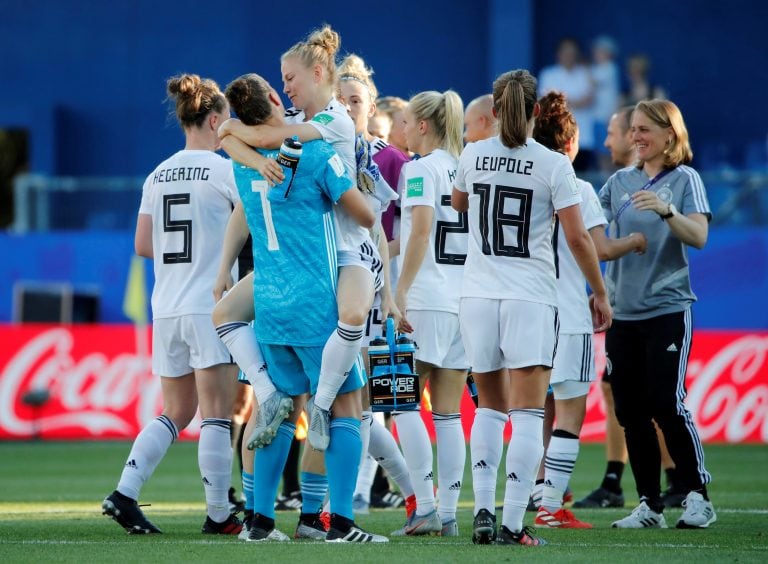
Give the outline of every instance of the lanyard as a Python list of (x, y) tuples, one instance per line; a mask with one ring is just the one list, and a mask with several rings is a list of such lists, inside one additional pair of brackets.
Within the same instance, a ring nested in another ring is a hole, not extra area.
[[(675, 169), (665, 169), (659, 173), (654, 177), (647, 182), (639, 191), (648, 190), (656, 183), (669, 173)], [(618, 226), (618, 221), (620, 217), (629, 206), (631, 205), (632, 201), (631, 197), (617, 210), (614, 220)]]

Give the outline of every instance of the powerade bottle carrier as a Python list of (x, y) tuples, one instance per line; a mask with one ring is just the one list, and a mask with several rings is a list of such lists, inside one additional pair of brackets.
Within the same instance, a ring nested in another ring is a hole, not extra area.
[(414, 369), (414, 354), (416, 347), (414, 342), (401, 334), (396, 334), (393, 319), (387, 318), (385, 328), (385, 337), (377, 337), (369, 344), (368, 352), (371, 375), (369, 379), (369, 393), (372, 411), (377, 412), (407, 411), (418, 409), (420, 402), (419, 378)]

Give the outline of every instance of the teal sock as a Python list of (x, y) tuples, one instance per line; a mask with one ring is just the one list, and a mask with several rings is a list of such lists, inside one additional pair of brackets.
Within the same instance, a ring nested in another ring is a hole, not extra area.
[(296, 428), (294, 424), (284, 421), (280, 426), (275, 437), (269, 445), (256, 450), (254, 464), (253, 485), (253, 511), (269, 518), (274, 518), (274, 504), (283, 468), (285, 464)]
[(245, 496), (245, 510), (253, 511), (254, 502), (254, 475), (246, 472), (247, 471), (242, 471), (241, 478), (242, 476), (242, 482), (243, 492)]
[(328, 488), (328, 479), (326, 475), (319, 474), (308, 472), (301, 472), (300, 479), (300, 483), (302, 498), (302, 513), (319, 513), (322, 508)]
[(353, 418), (335, 418), (331, 420), (330, 431), (330, 444), (325, 456), (330, 494), (331, 511), (346, 518), (353, 520), (352, 500), (356, 484), (362, 447), (362, 442), (360, 434), (360, 420)]

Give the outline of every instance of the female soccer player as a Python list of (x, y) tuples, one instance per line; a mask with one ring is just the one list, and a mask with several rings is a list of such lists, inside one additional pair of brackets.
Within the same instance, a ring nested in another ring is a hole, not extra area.
[(609, 265), (606, 274), (617, 319), (615, 326), (606, 334), (606, 354), (618, 421), (624, 427), (629, 457), (641, 503), (630, 515), (613, 523), (618, 528), (666, 528), (660, 491), (660, 453), (653, 422), (658, 423), (675, 466), (676, 478), (687, 493), (684, 512), (675, 525), (679, 528), (706, 528), (717, 519), (705, 487), (712, 479), (705, 467), (702, 445), (690, 413), (684, 404), (686, 372), (692, 337), (691, 305), (697, 299), (691, 289), (686, 247), (704, 248), (711, 216), (705, 188), (697, 172), (686, 165), (693, 159), (687, 131), (680, 109), (671, 101), (653, 100), (638, 103), (632, 117), (632, 134), (639, 164), (621, 170), (611, 176), (599, 194), (603, 208), (617, 234), (641, 231), (647, 236), (649, 252), (641, 256), (629, 255)]
[[(563, 496), (574, 468), (579, 449), (579, 436), (586, 412), (586, 401), (591, 383), (595, 380), (594, 349), (592, 342), (592, 325), (585, 279), (567, 246), (563, 232), (558, 229), (559, 222), (556, 218), (554, 243), (557, 255), (556, 270), (557, 279), (559, 328), (558, 345), (550, 380), (554, 395), (556, 426), (546, 450), (544, 464), (544, 479), (540, 487), (544, 496), (532, 496), (542, 500), (535, 521), (536, 525), (558, 528), (592, 528), (589, 524), (578, 520), (570, 510), (562, 507)], [(579, 129), (562, 93), (550, 92), (539, 100), (540, 111), (535, 121), (532, 138), (546, 147), (566, 155), (572, 163), (579, 151)], [(632, 251), (641, 253), (645, 251), (645, 238), (638, 232), (619, 240), (607, 240), (603, 232), (607, 223), (595, 191), (588, 182), (576, 179), (582, 199), (579, 209), (585, 227), (593, 238), (599, 257), (612, 259)]]
[(399, 275), (395, 300), (403, 318), (399, 326), (402, 331), (412, 334), (418, 346), (415, 355), (421, 388), (429, 381), (437, 441), (439, 506), (435, 509), (432, 449), (425, 426), (418, 411), (398, 412), (395, 417), (401, 443), (416, 494), (417, 509), (397, 534), (412, 535), (441, 533), (446, 536), (458, 536), (458, 529), (455, 517), (465, 461), (465, 444), (459, 409), (468, 367), (460, 334), (458, 316), (460, 287), (467, 247), (467, 226), (465, 213), (457, 214), (450, 206), (450, 195), (462, 146), (463, 126), (463, 103), (455, 92), (426, 91), (412, 97), (405, 112), (405, 133), (409, 149), (422, 157), (406, 164), (401, 174), (402, 214), (400, 233)]
[(142, 430), (133, 445), (116, 490), (103, 501), (103, 511), (131, 533), (160, 533), (159, 529), (146, 519), (136, 503), (141, 489), (178, 435), (190, 422), (199, 407), (202, 418), (198, 455), (198, 461), (205, 490), (208, 515), (202, 529), (203, 533), (238, 534), (243, 526), (229, 511), (228, 496), (232, 458), (230, 439), (230, 419), (236, 384), (227, 377), (228, 352), (217, 336), (211, 318), (214, 302), (212, 293), (227, 222), (233, 206), (239, 199), (230, 162), (214, 153), (219, 147), (218, 128), (229, 116), (229, 105), (215, 82), (195, 75), (182, 75), (169, 79), (167, 86), (169, 98), (175, 101), (176, 115), (186, 137), (185, 147), (158, 166), (145, 180), (136, 231), (135, 245), (137, 254), (154, 260), (155, 284), (152, 295), (153, 325), (152, 370), (160, 378), (164, 402), (163, 413)]
[[(461, 295), (460, 319), (462, 332), (480, 399), (471, 434), (471, 448), (475, 511), (473, 542), (484, 544), (494, 541), (504, 544), (540, 545), (546, 542), (523, 527), (523, 518), (543, 451), (543, 409), (557, 342), (557, 297), (555, 263), (552, 247), (553, 213), (557, 211), (568, 245), (595, 294), (593, 323), (596, 330), (605, 330), (611, 323), (611, 312), (593, 244), (583, 224), (579, 210), (581, 196), (570, 161), (566, 156), (547, 149), (529, 137), (539, 108), (536, 102), (536, 80), (526, 70), (516, 70), (500, 75), (493, 84), (494, 111), (498, 119), (500, 136), (468, 145), (461, 156), (451, 203), (457, 211), (469, 211), (470, 242)], [(506, 458), (506, 487), (501, 528), (497, 540), (494, 495), (508, 409), (513, 431)]]

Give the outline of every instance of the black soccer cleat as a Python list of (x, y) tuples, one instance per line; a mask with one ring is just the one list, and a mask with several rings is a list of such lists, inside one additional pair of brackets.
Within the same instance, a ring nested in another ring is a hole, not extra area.
[(623, 493), (614, 493), (602, 487), (598, 487), (581, 500), (574, 502), (573, 507), (578, 508), (592, 509), (618, 507), (624, 507), (625, 503), (625, 499)]
[(233, 514), (231, 514), (225, 521), (220, 523), (212, 520), (208, 515), (200, 531), (204, 534), (238, 535), (241, 531), (243, 527), (243, 523)]
[(473, 529), (472, 542), (475, 544), (492, 544), (496, 538), (496, 516), (492, 514), (486, 509), (481, 509), (474, 518), (473, 525)]
[(530, 527), (524, 527), (520, 532), (513, 532), (503, 525), (495, 542), (495, 543), (501, 545), (539, 546), (543, 546), (549, 543), (547, 541), (535, 535), (535, 530)]
[(130, 534), (160, 534), (163, 532), (150, 522), (144, 515), (136, 501), (122, 494), (115, 490), (115, 491), (102, 501), (102, 514), (106, 515), (112, 518)]

